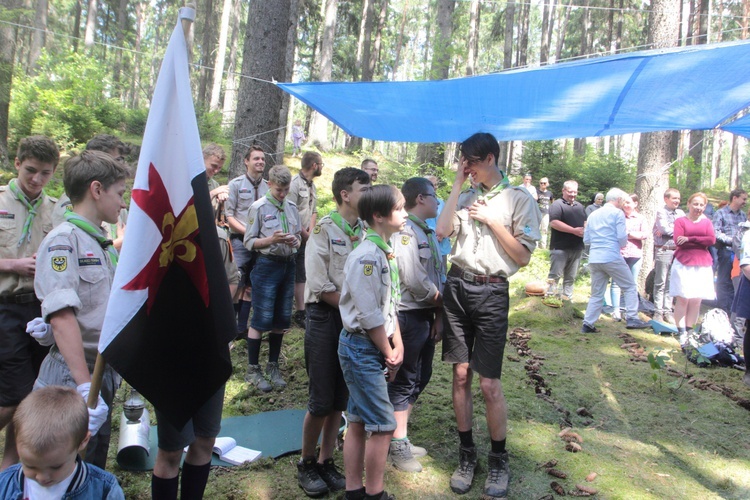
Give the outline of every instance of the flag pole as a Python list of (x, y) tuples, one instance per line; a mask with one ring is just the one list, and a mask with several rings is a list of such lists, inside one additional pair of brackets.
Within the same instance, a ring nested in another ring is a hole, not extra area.
[[(181, 22), (185, 38), (186, 46), (187, 50), (188, 64), (190, 64), (192, 60), (192, 55), (193, 33), (192, 27), (193, 25), (193, 19), (186, 16), (181, 16)], [(197, 8), (195, 2), (189, 2), (185, 3), (185, 8), (192, 9), (197, 12)]]

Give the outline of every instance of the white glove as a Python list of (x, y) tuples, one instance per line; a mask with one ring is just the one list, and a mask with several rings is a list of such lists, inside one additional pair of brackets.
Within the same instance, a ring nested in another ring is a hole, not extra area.
[(88, 408), (88, 399), (91, 383), (85, 383), (78, 386), (76, 389), (86, 402), (89, 414), (89, 422), (88, 427), (92, 436), (96, 435), (99, 430), (106, 421), (109, 409), (101, 396), (99, 394), (96, 409)]
[(49, 346), (54, 344), (54, 337), (51, 325), (45, 322), (40, 316), (27, 323), (26, 332), (30, 334), (42, 346)]

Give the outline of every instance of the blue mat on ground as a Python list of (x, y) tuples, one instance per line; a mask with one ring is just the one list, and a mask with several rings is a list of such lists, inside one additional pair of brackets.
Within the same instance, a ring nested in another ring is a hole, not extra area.
[[(228, 436), (234, 438), (238, 445), (262, 451), (262, 458), (277, 458), (300, 451), (302, 439), (302, 425), (305, 413), (304, 409), (294, 409), (260, 413), (248, 416), (231, 417), (222, 419), (220, 436)], [(117, 461), (122, 470), (143, 471), (153, 470), (158, 444), (156, 426), (151, 426), (149, 440), (150, 446), (150, 455), (142, 448), (134, 446), (120, 450), (117, 455)], [(212, 458), (212, 465), (223, 466), (233, 466), (219, 459), (215, 454)]]
[(675, 325), (669, 324), (664, 322), (660, 322), (652, 319), (649, 322), (652, 328), (656, 334), (665, 334), (663, 333), (672, 334), (677, 334), (678, 331)]

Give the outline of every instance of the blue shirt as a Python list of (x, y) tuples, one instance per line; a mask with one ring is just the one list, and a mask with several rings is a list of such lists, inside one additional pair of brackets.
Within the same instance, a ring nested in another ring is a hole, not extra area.
[(605, 203), (601, 209), (596, 210), (589, 215), (584, 233), (584, 243), (590, 245), (589, 258), (589, 263), (608, 263), (623, 259), (619, 249), (627, 245), (626, 219), (623, 211), (610, 203)]
[[(446, 237), (439, 241), (439, 248), (442, 255), (449, 255), (451, 252), (451, 241), (449, 237)], [(432, 218), (425, 221), (428, 227), (434, 230), (436, 229), (437, 218)], [(439, 217), (444, 207), (444, 201), (438, 198), (437, 200), (438, 204), (437, 217)]]

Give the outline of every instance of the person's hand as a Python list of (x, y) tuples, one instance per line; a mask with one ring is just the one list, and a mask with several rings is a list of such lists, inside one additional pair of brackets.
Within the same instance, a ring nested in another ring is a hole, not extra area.
[(223, 203), (224, 202), (228, 199), (228, 185), (224, 185), (226, 186), (221, 186), (217, 189), (216, 193), (216, 197), (218, 201)]
[(106, 420), (108, 415), (109, 409), (100, 394), (98, 396), (97, 407), (92, 409), (88, 407), (88, 399), (91, 383), (88, 382), (77, 386), (76, 390), (83, 398), (86, 403), (89, 414), (89, 419), (88, 428), (92, 436), (96, 435)]
[(579, 228), (574, 228), (574, 230), (573, 234), (574, 234), (577, 236), (582, 238), (583, 237), (585, 228), (583, 227), (577, 227)]
[(678, 245), (683, 245), (684, 243), (688, 242), (688, 237), (683, 235), (676, 237), (675, 243)]
[(30, 257), (26, 257), (16, 260), (15, 267), (15, 273), (23, 277), (34, 277), (35, 273), (35, 261), (36, 253)]
[(284, 233), (284, 232), (280, 230), (276, 230), (271, 237), (271, 244), (288, 244), (288, 233)]
[(403, 348), (397, 346), (393, 348), (392, 347), (391, 356), (385, 359), (386, 366), (393, 371), (397, 371), (400, 367), (403, 361)]
[(484, 202), (480, 201), (475, 201), (469, 208), (468, 213), (471, 218), (480, 222), (486, 224), (494, 218), (493, 210), (489, 207)]
[(437, 343), (441, 341), (442, 339), (443, 324), (442, 313), (438, 312), (432, 325), (430, 333), (430, 337), (432, 338), (433, 342)]
[(26, 332), (30, 334), (42, 346), (49, 346), (54, 344), (54, 337), (51, 325), (44, 322), (43, 318), (38, 317), (27, 323)]

